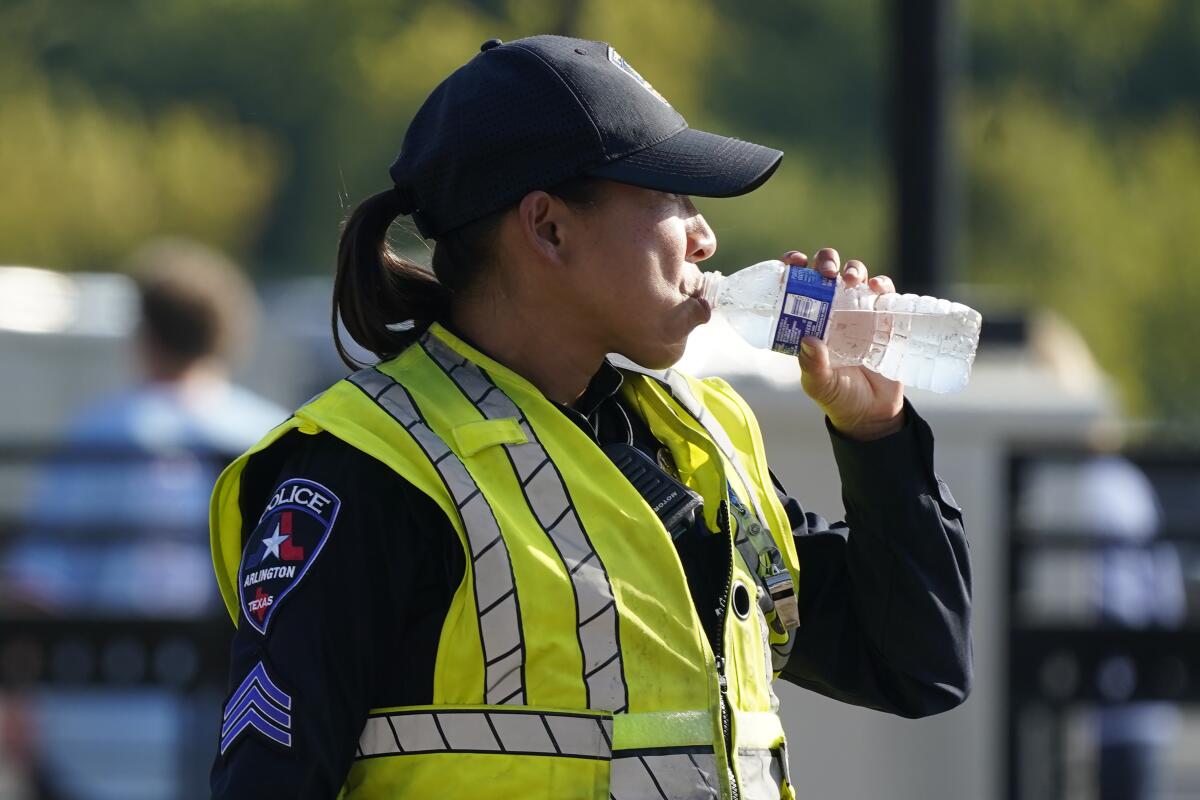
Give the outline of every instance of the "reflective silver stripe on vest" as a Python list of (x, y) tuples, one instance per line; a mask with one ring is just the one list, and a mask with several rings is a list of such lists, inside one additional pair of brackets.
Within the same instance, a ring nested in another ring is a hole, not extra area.
[(609, 578), (582, 525), (557, 466), (553, 464), (525, 417), (512, 400), (477, 366), (461, 356), (435, 337), (427, 334), (420, 340), (427, 352), (487, 419), (516, 418), (528, 441), (522, 444), (504, 445), (534, 515), (556, 549), (570, 576), (577, 607), (577, 630), (581, 649), (588, 707), (621, 713), (628, 708), (628, 691), (624, 676), (619, 639), (617, 610)]
[(717, 765), (711, 748), (698, 752), (648, 751), (642, 754), (618, 752), (614, 754), (611, 770), (610, 785), (610, 800), (651, 800), (658, 797), (664, 800), (716, 800), (720, 795)]
[(386, 756), (460, 752), (550, 756), (593, 759), (611, 758), (612, 718), (587, 715), (525, 711), (448, 710), (435, 712), (407, 712), (377, 715), (368, 718), (359, 741), (360, 758)]
[(348, 380), (360, 388), (411, 434), (442, 478), (461, 515), (471, 553), (474, 588), (485, 667), (484, 703), (522, 705), (526, 702), (524, 672), (525, 650), (520, 618), (520, 610), (509, 553), (490, 507), (462, 462), (428, 426), (409, 393), (390, 377), (371, 367), (350, 375)]
[[(578, 714), (517, 711), (451, 709), (440, 711), (418, 711), (369, 716), (359, 739), (356, 759), (392, 756), (456, 753), (549, 756), (603, 760), (611, 759), (610, 796), (613, 800), (714, 800), (720, 796), (716, 760), (711, 747), (688, 747), (612, 752), (613, 718)], [(743, 795), (757, 800), (759, 795)]]

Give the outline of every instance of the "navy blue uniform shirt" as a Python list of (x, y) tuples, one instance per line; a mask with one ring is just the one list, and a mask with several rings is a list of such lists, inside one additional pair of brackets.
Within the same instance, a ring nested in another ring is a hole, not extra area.
[[(292, 433), (252, 461), (242, 480), (243, 541), (255, 536), (238, 580), (245, 599), (231, 654), (230, 690), (211, 784), (214, 798), (334, 798), (349, 770), (369, 708), (431, 704), (435, 653), (447, 610), (464, 573), (464, 553), (458, 537), (439, 505), (391, 469), (328, 434)], [(906, 401), (904, 429), (886, 438), (864, 443), (848, 440), (828, 425), (842, 484), (847, 521), (831, 525), (776, 487), (790, 522), (801, 568), (798, 590), (801, 624), (783, 679), (836, 699), (908, 717), (920, 717), (951, 709), (967, 697), (971, 679), (970, 605), (971, 575), (961, 514), (944, 483), (933, 472), (933, 433)], [(575, 406), (561, 410), (601, 444), (628, 440), (654, 459), (660, 446), (642, 420), (617, 396), (622, 374), (605, 363)], [(717, 537), (685, 534), (677, 541), (693, 599), (706, 628), (718, 605), (728, 564), (728, 545)], [(268, 502), (293, 513), (275, 515), (271, 531), (256, 528)], [(253, 600), (260, 586), (270, 587), (273, 604)]]

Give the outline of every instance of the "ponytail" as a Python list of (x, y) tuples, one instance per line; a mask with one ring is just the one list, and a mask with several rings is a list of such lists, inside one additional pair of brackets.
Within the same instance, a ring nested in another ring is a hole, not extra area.
[(387, 232), (393, 221), (406, 211), (403, 200), (395, 190), (387, 190), (368, 197), (353, 212), (344, 226), (338, 246), (337, 269), (333, 292), (332, 326), (335, 346), (342, 360), (354, 370), (364, 365), (351, 356), (342, 340), (338, 325), (339, 316), (352, 339), (382, 360), (402, 351), (415, 337), (413, 330), (392, 330), (387, 326), (413, 319), (418, 330), (448, 315), (451, 293), (432, 273), (394, 252), (387, 240)]
[[(342, 360), (353, 370), (365, 366), (350, 355), (342, 340), (338, 324), (339, 317), (353, 340), (383, 361), (401, 352), (433, 322), (448, 319), (452, 297), (464, 295), (474, 287), (482, 272), (491, 264), (501, 221), (508, 209), (502, 209), (439, 235), (433, 253), (431, 272), (393, 252), (387, 241), (388, 228), (399, 216), (412, 213), (411, 202), (397, 190), (391, 189), (368, 197), (353, 212), (345, 224), (339, 242), (333, 297), (332, 322), (335, 346)], [(546, 190), (574, 206), (593, 206), (598, 200), (603, 180), (585, 176), (569, 179)], [(411, 319), (413, 325), (401, 331), (388, 328)]]

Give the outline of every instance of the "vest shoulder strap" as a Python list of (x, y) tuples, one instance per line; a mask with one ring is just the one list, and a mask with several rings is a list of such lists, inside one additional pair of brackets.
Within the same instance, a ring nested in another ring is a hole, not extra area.
[[(413, 426), (396, 425), (394, 411), (373, 394), (371, 389), (397, 386), (394, 381), (372, 369), (365, 369), (340, 381), (299, 408), (292, 417), (272, 430), (225, 469), (216, 482), (210, 505), (210, 544), (219, 589), (228, 610), (236, 625), (239, 605), (236, 581), (241, 557), (243, 521), (240, 508), (242, 478), (252, 459), (293, 431), (311, 435), (324, 431), (384, 463), (436, 502), (451, 521), (461, 539), (465, 539), (458, 509), (446, 485), (413, 432)], [(511, 431), (494, 428), (463, 431), (462, 437), (468, 446), (484, 446), (513, 435)]]
[[(609, 357), (620, 368), (644, 375), (660, 383), (683, 408), (697, 420), (724, 455), (747, 492), (754, 518), (744, 513), (740, 499), (731, 489), (731, 501), (738, 519), (738, 547), (752, 574), (756, 573), (779, 615), (779, 619), (788, 630), (794, 630), (799, 624), (794, 575), (798, 571), (796, 554), (784, 513), (773, 492), (760, 429), (749, 407), (727, 382), (717, 376), (698, 381), (672, 369), (659, 371), (646, 369), (619, 355)], [(733, 423), (749, 459), (745, 459), (718, 417)]]
[[(645, 375), (664, 385), (676, 401), (699, 422), (728, 460), (747, 490), (754, 485), (746, 468), (726, 430), (697, 395), (690, 379), (682, 373), (672, 369), (664, 370), (649, 370), (619, 355), (609, 355), (610, 360), (619, 368)], [(755, 491), (749, 491), (749, 499), (761, 524), (770, 528), (769, 520)], [(733, 392), (727, 383), (720, 381), (720, 386)]]

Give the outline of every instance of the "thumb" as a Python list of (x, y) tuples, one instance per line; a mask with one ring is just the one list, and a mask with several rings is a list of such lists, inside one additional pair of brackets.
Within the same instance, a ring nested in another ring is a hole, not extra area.
[(812, 336), (805, 336), (802, 341), (798, 359), (802, 372), (802, 385), (806, 392), (816, 400), (821, 401), (832, 389), (835, 382), (834, 372), (831, 365), (828, 348), (822, 340)]

